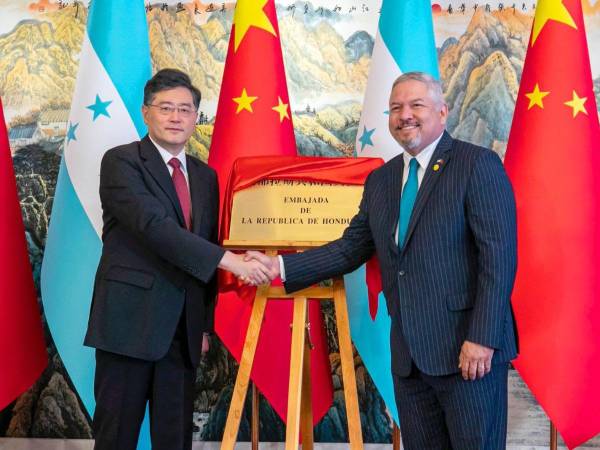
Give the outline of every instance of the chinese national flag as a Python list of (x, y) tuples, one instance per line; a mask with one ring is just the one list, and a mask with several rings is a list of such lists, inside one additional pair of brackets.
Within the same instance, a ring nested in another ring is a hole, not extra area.
[(2, 290), (0, 297), (0, 411), (33, 384), (47, 365), (47, 355), (36, 291), (34, 286), (17, 192), (11, 156), (1, 103), (0, 101), (0, 207), (2, 214), (0, 221), (0, 286)]
[[(208, 162), (218, 172), (222, 206), (228, 180), (233, 163), (239, 157), (274, 155), (288, 156), (297, 154), (274, 0), (237, 0)], [(279, 300), (268, 302), (256, 352), (251, 378), (282, 419), (286, 421), (291, 337), (292, 302)], [(331, 406), (333, 393), (326, 338), (318, 302), (310, 302), (309, 311), (312, 341), (315, 346), (311, 353), (312, 398), (314, 423), (318, 422)], [(238, 296), (236, 292), (220, 293), (215, 314), (215, 330), (230, 352), (239, 362), (244, 342), (252, 305)]]
[(514, 186), (517, 204), (518, 240), (518, 272), (512, 299), (520, 338), (520, 354), (514, 365), (571, 449), (600, 433), (600, 272), (600, 131), (591, 75), (590, 64), (580, 0), (538, 0), (504, 164)]

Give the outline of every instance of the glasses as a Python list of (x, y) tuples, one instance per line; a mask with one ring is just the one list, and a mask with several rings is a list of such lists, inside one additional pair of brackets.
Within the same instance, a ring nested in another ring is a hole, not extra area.
[(154, 107), (158, 109), (159, 114), (166, 116), (170, 115), (176, 111), (183, 117), (190, 117), (196, 114), (197, 110), (188, 106), (184, 106), (178, 107), (170, 105), (162, 105), (148, 104), (149, 107)]

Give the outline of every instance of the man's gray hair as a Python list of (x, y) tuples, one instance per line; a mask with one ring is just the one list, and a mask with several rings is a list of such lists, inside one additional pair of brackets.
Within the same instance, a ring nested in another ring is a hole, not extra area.
[(427, 85), (428, 90), (434, 103), (440, 106), (445, 103), (442, 86), (439, 80), (436, 79), (432, 76), (426, 73), (414, 71), (415, 72), (408, 72), (401, 75), (393, 81), (392, 90), (398, 84), (412, 80), (421, 82)]

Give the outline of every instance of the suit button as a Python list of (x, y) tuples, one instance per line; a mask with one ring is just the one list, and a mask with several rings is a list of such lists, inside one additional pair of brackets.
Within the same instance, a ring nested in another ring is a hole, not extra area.
[(404, 270), (400, 270), (399, 272), (399, 276), (405, 276), (406, 272)]

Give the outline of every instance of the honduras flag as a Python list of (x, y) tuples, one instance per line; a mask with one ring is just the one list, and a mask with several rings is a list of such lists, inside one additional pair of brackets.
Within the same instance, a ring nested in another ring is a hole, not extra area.
[[(389, 96), (393, 82), (400, 74), (412, 71), (423, 71), (439, 79), (437, 56), (434, 38), (430, 0), (383, 0), (377, 34), (375, 40), (365, 98), (356, 141), (356, 152), (358, 156), (380, 157), (387, 161), (400, 153), (402, 149), (390, 134), (388, 127), (388, 114)], [(399, 424), (391, 373), (390, 330), (391, 322), (382, 293), (379, 297), (378, 310), (374, 320), (370, 319), (365, 270), (365, 265), (345, 277), (351, 332), (354, 343), (365, 365), (394, 420)]]
[(143, 0), (104, 0), (92, 2), (82, 46), (78, 75), (70, 113), (63, 157), (60, 166), (41, 274), (41, 289), (45, 314), (55, 345), (67, 371), (88, 413), (92, 416), (95, 406), (93, 391), (93, 380), (95, 364), (94, 351), (83, 344), (91, 302), (94, 278), (101, 252), (102, 213), (99, 195), (99, 176), (101, 159), (105, 151), (115, 146), (137, 140), (147, 132), (141, 113), (144, 83), (151, 77), (150, 54), (147, 25)]

